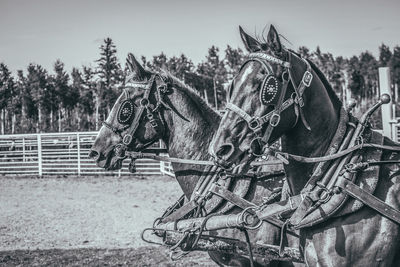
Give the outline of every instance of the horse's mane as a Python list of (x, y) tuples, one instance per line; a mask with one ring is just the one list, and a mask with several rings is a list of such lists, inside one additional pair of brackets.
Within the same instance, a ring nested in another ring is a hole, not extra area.
[(311, 67), (317, 75), (327, 90), (329, 96), (335, 106), (340, 107), (342, 106), (342, 102), (339, 98), (336, 93), (333, 89), (326, 77), (321, 71), (313, 62), (308, 59), (307, 58), (307, 62), (309, 62), (311, 66)]
[(212, 115), (217, 117), (221, 117), (221, 115), (202, 98), (197, 91), (173, 75), (168, 71), (166, 70), (162, 70), (164, 76), (166, 76), (168, 80), (170, 80), (175, 87), (180, 90), (187, 94), (204, 113), (208, 113), (209, 116), (210, 112)]

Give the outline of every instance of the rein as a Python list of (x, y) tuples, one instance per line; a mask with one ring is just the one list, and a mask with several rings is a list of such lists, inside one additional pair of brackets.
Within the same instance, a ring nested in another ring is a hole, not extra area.
[[(201, 160), (195, 160), (179, 158), (166, 156), (159, 156), (152, 153), (134, 152), (130, 151), (125, 153), (127, 156), (132, 158), (133, 159), (151, 159), (159, 161), (168, 161), (174, 163), (190, 164), (201, 165), (205, 165), (214, 166), (215, 162), (213, 161)], [(269, 160), (267, 161), (262, 161), (262, 164), (259, 164), (259, 162), (255, 162), (251, 164), (251, 166), (270, 165), (274, 165), (279, 164), (282, 162), (279, 160)]]

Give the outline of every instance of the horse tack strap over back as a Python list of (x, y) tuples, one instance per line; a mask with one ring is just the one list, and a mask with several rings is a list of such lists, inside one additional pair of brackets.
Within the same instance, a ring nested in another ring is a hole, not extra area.
[(339, 181), (338, 186), (344, 190), (348, 194), (354, 198), (360, 201), (366, 205), (380, 213), (382, 215), (399, 224), (400, 224), (400, 211), (392, 207), (376, 197), (367, 191), (354, 184), (353, 182), (342, 177)]

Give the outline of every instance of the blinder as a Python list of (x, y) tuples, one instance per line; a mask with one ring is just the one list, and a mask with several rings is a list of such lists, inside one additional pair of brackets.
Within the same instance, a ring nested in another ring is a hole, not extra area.
[(262, 83), (260, 93), (260, 100), (263, 105), (274, 105), (274, 107), (277, 103), (279, 98), (277, 92), (278, 94), (278, 81), (276, 77), (272, 74), (271, 74), (266, 77)]
[(133, 119), (135, 114), (134, 112), (134, 108), (135, 104), (134, 103), (131, 99), (128, 99), (123, 101), (118, 111), (117, 115), (117, 119), (120, 124), (124, 125), (129, 124), (131, 123)]

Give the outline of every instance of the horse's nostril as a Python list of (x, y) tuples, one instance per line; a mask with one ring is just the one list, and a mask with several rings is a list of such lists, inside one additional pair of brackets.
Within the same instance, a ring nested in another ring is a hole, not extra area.
[(89, 158), (95, 159), (95, 160), (99, 157), (99, 153), (93, 150), (90, 150), (89, 155), (88, 154)]
[(216, 153), (216, 156), (220, 158), (224, 158), (227, 159), (231, 156), (234, 151), (234, 147), (233, 144), (228, 143), (219, 147)]

